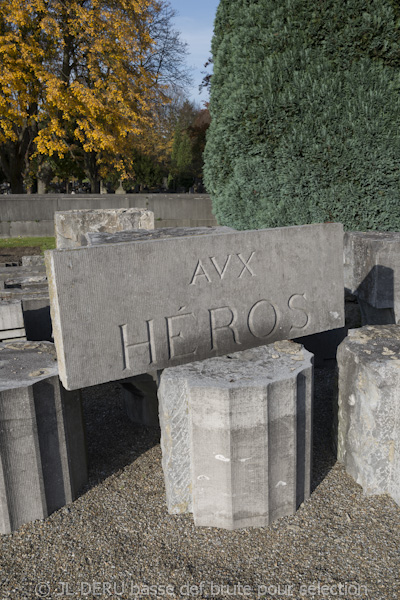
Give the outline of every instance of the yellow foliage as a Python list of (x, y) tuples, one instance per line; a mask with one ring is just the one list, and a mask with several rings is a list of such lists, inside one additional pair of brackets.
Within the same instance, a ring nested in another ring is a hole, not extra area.
[(115, 0), (111, 3), (103, 0), (6, 0), (0, 0), (0, 144), (8, 140), (16, 141), (24, 128), (33, 127), (36, 154), (64, 156), (69, 150), (69, 146), (79, 141), (85, 152), (96, 152), (102, 169), (111, 159), (125, 177), (132, 169), (132, 164), (123, 158), (132, 144), (144, 149), (157, 143), (152, 137), (155, 123), (161, 119), (153, 107), (164, 100), (165, 89), (157, 83), (157, 75), (147, 70), (144, 65), (155, 44), (150, 35), (152, 19), (161, 8), (163, 0)]

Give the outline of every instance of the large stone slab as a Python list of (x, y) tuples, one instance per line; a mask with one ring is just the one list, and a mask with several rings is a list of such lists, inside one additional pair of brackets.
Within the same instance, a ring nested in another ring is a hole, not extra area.
[(252, 526), (261, 527), (282, 516), (293, 514), (301, 503), (310, 496), (311, 453), (312, 357), (301, 345), (286, 340), (265, 346), (164, 370), (162, 374), (159, 388), (162, 461), (165, 479), (168, 510), (172, 514), (193, 512), (195, 524), (233, 529)]
[(400, 505), (400, 327), (395, 325), (368, 326), (348, 331), (349, 335), (338, 348), (339, 386), (338, 436), (338, 460), (344, 463), (347, 471), (364, 490), (365, 494), (375, 494), (388, 493)]
[(67, 389), (75, 389), (236, 351), (340, 327), (344, 325), (343, 277), (343, 233), (341, 224), (318, 224), (298, 227), (219, 233), (88, 247), (72, 250), (49, 251), (46, 256), (50, 293), (54, 340), (56, 345), (61, 379)]
[(97, 232), (101, 231), (111, 233), (123, 230), (132, 229), (154, 229), (154, 213), (150, 210), (139, 208), (121, 208), (119, 209), (100, 209), (94, 210), (88, 209), (78, 210), (60, 211), (55, 213), (55, 224), (56, 244), (57, 248), (73, 248), (87, 245), (86, 242), (85, 234), (91, 231)]

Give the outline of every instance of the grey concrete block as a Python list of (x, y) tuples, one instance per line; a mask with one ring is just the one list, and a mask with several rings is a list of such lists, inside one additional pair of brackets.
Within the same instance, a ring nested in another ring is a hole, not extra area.
[(76, 210), (55, 212), (55, 224), (56, 244), (57, 248), (74, 248), (86, 245), (86, 240), (85, 235), (90, 231), (100, 231), (112, 233), (119, 231), (130, 229), (154, 229), (154, 213), (146, 209), (138, 208), (118, 208), (120, 209)]
[(9, 533), (24, 523), (43, 518), (74, 499), (87, 480), (87, 462), (80, 393), (67, 391), (60, 385), (54, 347), (51, 343), (14, 342), (0, 345), (0, 533)]
[(147, 372), (262, 345), (281, 339), (290, 339), (344, 326), (343, 273), (343, 233), (341, 224), (318, 224), (295, 227), (236, 232), (215, 233), (166, 239), (109, 244), (69, 250), (54, 250), (46, 253), (54, 337), (58, 356), (61, 380), (67, 389), (75, 389), (113, 380), (118, 380)]
[(366, 494), (388, 493), (400, 505), (400, 327), (396, 325), (368, 326), (349, 331), (349, 335), (338, 348), (339, 386), (338, 429), (338, 460), (344, 463), (347, 471), (362, 487)]
[(19, 339), (26, 340), (26, 335), (23, 315), (22, 304), (20, 300), (14, 300), (10, 302), (0, 301), (0, 342), (15, 339)]
[(168, 509), (171, 514), (193, 512), (195, 524), (230, 529), (253, 526), (265, 526), (277, 518), (294, 513), (298, 507), (310, 494), (312, 406), (312, 355), (299, 345), (287, 340), (250, 350), (164, 370), (162, 374), (159, 389), (162, 459), (165, 478)]
[(344, 237), (344, 262), (345, 286), (349, 291), (357, 296), (361, 307), (363, 324), (383, 324), (398, 323), (400, 319), (400, 232), (370, 232), (345, 232)]

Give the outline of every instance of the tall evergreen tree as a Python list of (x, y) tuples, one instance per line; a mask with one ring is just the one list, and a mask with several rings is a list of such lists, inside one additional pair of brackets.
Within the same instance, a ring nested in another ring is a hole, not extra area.
[(211, 81), (210, 109), (212, 120), (208, 133), (205, 154), (205, 182), (213, 200), (214, 210), (220, 223), (241, 229), (280, 226), (329, 221), (341, 221), (348, 230), (400, 230), (400, 7), (396, 0), (323, 0), (317, 3), (301, 0), (221, 0), (217, 12), (212, 47), (214, 71)]

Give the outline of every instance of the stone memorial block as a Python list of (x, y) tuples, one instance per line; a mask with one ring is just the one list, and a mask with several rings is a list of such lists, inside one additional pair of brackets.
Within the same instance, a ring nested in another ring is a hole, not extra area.
[(338, 460), (344, 463), (347, 471), (363, 489), (366, 494), (377, 494), (388, 493), (400, 506), (400, 327), (395, 325), (367, 326), (349, 331), (349, 336), (343, 341), (338, 350), (339, 385), (338, 428), (337, 440), (338, 448)]
[(74, 500), (87, 479), (87, 462), (80, 392), (68, 392), (60, 385), (54, 345), (47, 342), (28, 342), (14, 341), (0, 344), (0, 533), (9, 533), (24, 523), (44, 518), (62, 506)]
[(150, 210), (139, 208), (123, 208), (119, 209), (88, 209), (64, 211), (55, 212), (55, 224), (56, 244), (57, 248), (73, 248), (86, 245), (86, 241), (85, 234), (90, 231), (97, 232), (107, 232), (111, 233), (123, 230), (134, 229), (154, 229), (154, 213)]
[(75, 389), (113, 380), (118, 380), (147, 372), (266, 344), (277, 340), (294, 338), (344, 326), (343, 277), (343, 233), (341, 224), (317, 224), (297, 227), (218, 233), (112, 244), (68, 250), (49, 251), (46, 255), (54, 338), (57, 350), (61, 380), (67, 389)]
[(345, 232), (344, 237), (344, 269), (345, 287), (357, 297), (361, 310), (363, 324), (383, 324), (398, 323), (400, 319), (400, 232), (373, 232)]
[(159, 389), (162, 461), (165, 478), (168, 509), (171, 514), (192, 512), (196, 525), (222, 527), (228, 529), (253, 526), (261, 527), (282, 516), (293, 514), (304, 500), (310, 496), (312, 407), (312, 355), (300, 345), (289, 341), (282, 341), (261, 347), (164, 370), (162, 374)]

